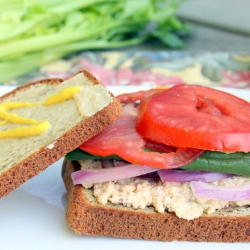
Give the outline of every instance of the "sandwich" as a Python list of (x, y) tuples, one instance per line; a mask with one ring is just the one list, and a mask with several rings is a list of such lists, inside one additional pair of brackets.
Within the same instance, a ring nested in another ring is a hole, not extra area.
[(68, 224), (76, 234), (165, 241), (236, 242), (250, 242), (250, 104), (246, 101), (224, 92), (206, 87), (201, 86), (180, 84), (166, 89), (155, 89), (128, 94), (124, 94), (117, 97), (123, 105), (122, 114), (111, 124), (107, 126), (99, 133), (66, 155), (62, 169), (62, 176), (68, 195), (68, 202), (66, 217)]
[(0, 143), (1, 147), (0, 158), (0, 198), (6, 195), (18, 187), (23, 183), (39, 173), (87, 140), (99, 132), (105, 127), (113, 122), (119, 115), (122, 109), (120, 102), (92, 75), (86, 71), (82, 71), (77, 73), (71, 78), (67, 80), (59, 79), (44, 79), (23, 85), (6, 94), (0, 98)]

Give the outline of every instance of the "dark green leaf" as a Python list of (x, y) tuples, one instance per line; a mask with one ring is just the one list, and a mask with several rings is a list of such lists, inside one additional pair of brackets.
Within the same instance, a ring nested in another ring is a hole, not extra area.
[(214, 172), (230, 173), (245, 176), (250, 176), (250, 153), (244, 153), (240, 152), (228, 154), (220, 152), (206, 151), (197, 159), (191, 163), (181, 168), (188, 170), (200, 170)]
[(106, 159), (123, 160), (118, 156), (113, 155), (104, 157), (90, 154), (80, 149), (74, 149), (76, 150), (72, 151), (65, 156), (66, 159), (69, 160), (83, 160), (87, 159), (98, 160)]

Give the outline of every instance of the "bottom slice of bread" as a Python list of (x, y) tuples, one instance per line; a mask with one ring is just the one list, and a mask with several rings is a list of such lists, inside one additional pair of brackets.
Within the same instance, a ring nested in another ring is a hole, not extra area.
[(69, 225), (77, 234), (81, 234), (97, 236), (109, 236), (123, 238), (128, 238), (152, 240), (165, 241), (188, 241), (211, 242), (250, 242), (250, 209), (244, 208), (246, 211), (242, 210), (242, 214), (240, 211), (235, 212), (230, 210), (216, 213), (209, 215), (205, 215), (190, 221), (179, 218), (172, 213), (158, 213), (152, 208), (148, 208), (143, 210), (123, 207), (125, 206), (111, 204), (101, 205), (97, 202), (92, 189), (86, 189), (80, 185), (74, 185), (71, 179), (71, 173), (76, 170), (76, 163), (65, 159), (62, 170), (62, 175), (68, 194), (68, 205), (66, 213), (66, 217)]

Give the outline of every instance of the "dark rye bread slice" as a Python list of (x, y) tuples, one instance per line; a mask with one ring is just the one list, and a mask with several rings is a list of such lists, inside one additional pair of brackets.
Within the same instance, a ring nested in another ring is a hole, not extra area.
[(71, 173), (79, 169), (79, 163), (65, 160), (62, 169), (62, 176), (68, 195), (68, 205), (66, 213), (66, 218), (69, 225), (77, 234), (81, 234), (97, 236), (109, 236), (121, 238), (128, 238), (152, 240), (165, 241), (176, 241), (213, 242), (250, 242), (250, 209), (246, 207), (237, 210), (227, 209), (215, 213), (210, 215), (204, 215), (201, 217), (190, 221), (179, 218), (172, 213), (158, 213), (151, 207), (143, 210), (123, 207), (122, 205), (115, 205), (110, 203), (103, 205), (98, 204), (94, 196), (92, 189), (86, 189), (80, 185), (74, 186), (71, 177)]
[[(18, 187), (23, 183), (39, 173), (68, 153), (76, 148), (82, 143), (92, 137), (116, 119), (119, 115), (122, 109), (121, 105), (113, 95), (109, 93), (112, 98), (109, 104), (101, 110), (89, 117), (84, 117), (80, 114), (75, 101), (72, 99), (62, 103), (45, 107), (32, 107), (13, 110), (14, 112), (27, 117), (39, 120), (47, 120), (52, 123), (50, 129), (40, 135), (31, 137), (10, 139), (0, 139), (0, 198), (6, 195), (10, 192)], [(78, 85), (80, 86), (100, 84), (98, 80), (92, 75), (86, 71), (82, 71), (75, 74), (81, 77), (82, 81), (78, 83), (75, 82), (68, 84), (61, 79), (46, 79), (37, 81), (21, 86), (10, 92), (0, 98), (0, 103), (13, 101), (20, 102), (38, 102), (45, 101), (48, 96), (58, 93), (62, 88)], [(21, 125), (8, 125), (4, 126), (0, 126), (0, 130), (10, 129), (8, 127), (14, 128)]]

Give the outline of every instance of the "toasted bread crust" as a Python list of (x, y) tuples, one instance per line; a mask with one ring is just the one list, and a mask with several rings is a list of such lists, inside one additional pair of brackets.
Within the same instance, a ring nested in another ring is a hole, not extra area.
[(71, 174), (75, 169), (75, 163), (70, 161), (65, 160), (63, 164), (62, 175), (68, 194), (68, 205), (66, 213), (66, 217), (69, 225), (77, 234), (82, 234), (98, 236), (102, 235), (123, 238), (128, 238), (152, 240), (165, 241), (175, 241), (173, 240), (184, 241), (213, 242), (250, 242), (250, 216), (238, 216), (232, 215), (228, 216), (220, 215), (205, 215), (197, 219), (189, 221), (179, 218), (172, 213), (157, 213), (151, 208), (143, 210), (124, 207), (110, 204), (104, 205), (98, 204), (92, 194), (91, 189), (86, 189), (79, 185), (74, 186), (71, 178)]
[[(7, 171), (0, 175), (0, 198), (6, 195), (10, 192), (18, 187), (22, 184), (42, 171), (68, 153), (76, 148), (81, 144), (89, 139), (115, 120), (119, 115), (122, 108), (120, 103), (114, 98), (110, 104), (92, 116), (82, 121), (69, 131), (63, 134), (57, 141), (53, 148), (48, 148), (46, 144), (45, 146), (36, 150), (36, 152), (17, 164)], [(1, 101), (10, 96), (14, 96), (20, 90), (28, 88), (32, 85), (39, 84), (60, 84), (64, 80), (55, 78), (56, 79), (46, 79), (33, 82), (21, 86), (1, 97), (0, 100)], [(95, 84), (100, 84), (96, 78), (86, 71), (81, 71), (87, 78)]]

